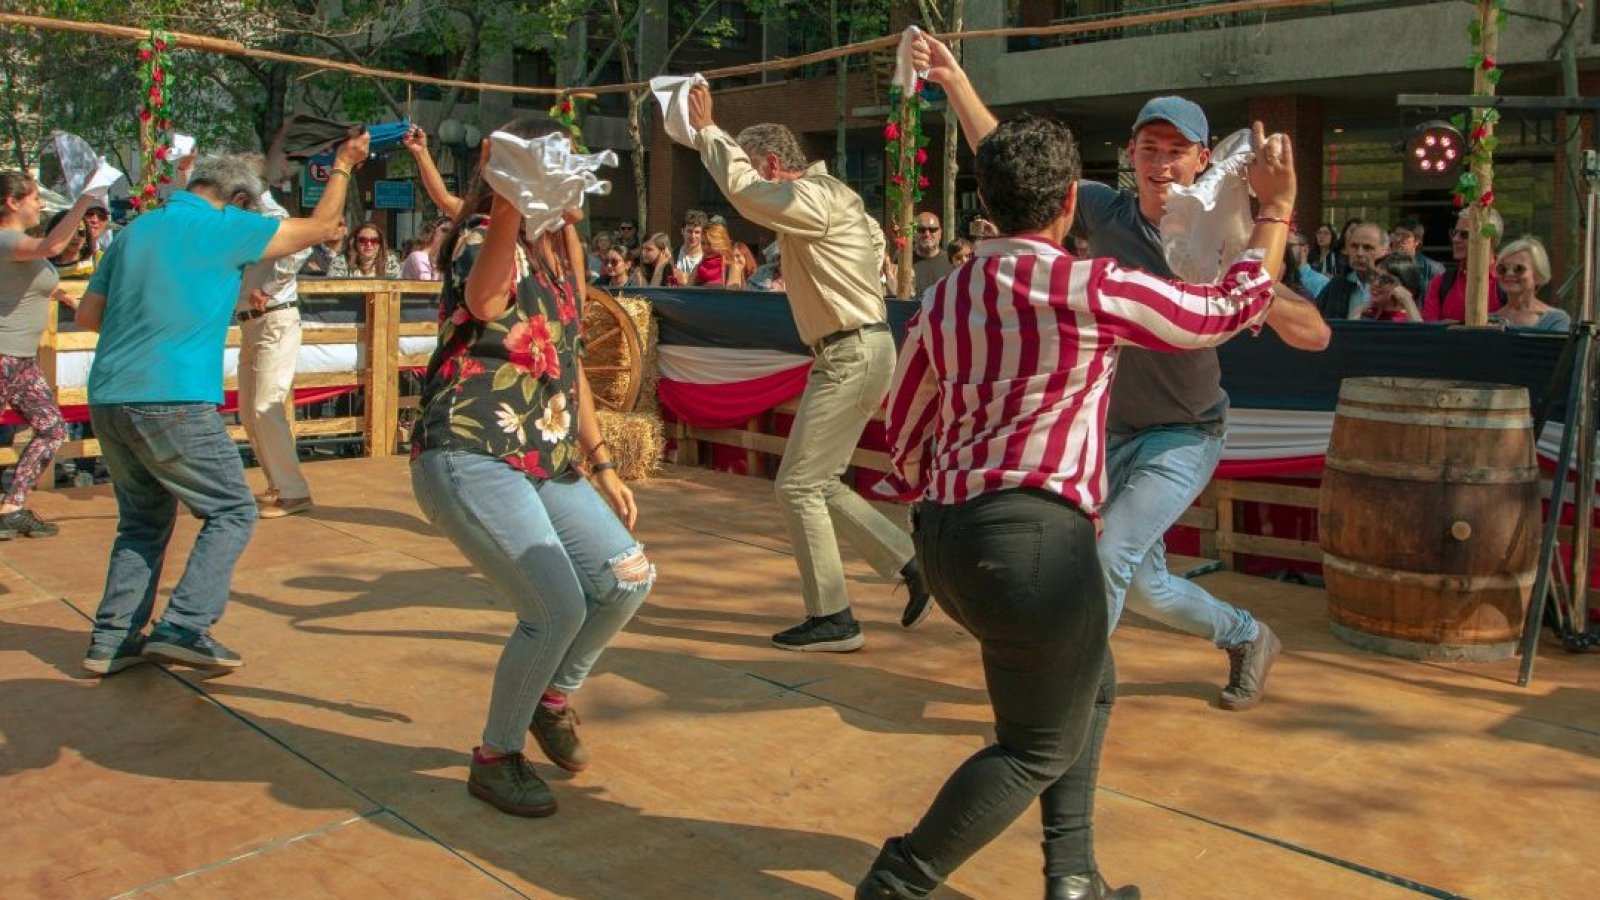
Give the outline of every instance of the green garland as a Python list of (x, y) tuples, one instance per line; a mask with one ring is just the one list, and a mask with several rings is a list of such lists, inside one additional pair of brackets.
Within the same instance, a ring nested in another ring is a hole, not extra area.
[[(891, 118), (884, 131), (890, 176), (886, 191), (887, 202), (893, 224), (892, 239), (896, 249), (903, 249), (913, 234), (916, 204), (922, 202), (924, 189), (929, 186), (929, 181), (920, 171), (928, 159), (928, 138), (922, 126), (923, 112), (929, 105), (922, 95), (924, 81), (917, 79), (911, 100), (906, 102), (900, 85), (891, 86), (889, 96)], [(913, 214), (900, 221), (908, 191), (912, 200)], [(902, 154), (906, 143), (915, 151), (911, 154)]]
[[(1468, 149), (1463, 170), (1453, 190), (1455, 207), (1464, 209), (1477, 205), (1487, 209), (1493, 205), (1494, 195), (1492, 187), (1485, 190), (1474, 170), (1477, 166), (1490, 164), (1499, 141), (1492, 131), (1501, 118), (1498, 109), (1481, 108), (1454, 116), (1451, 121), (1457, 130), (1468, 134)], [(1490, 85), (1498, 85), (1504, 72), (1496, 58), (1485, 52), (1482, 20), (1475, 16), (1469, 23), (1469, 35), (1473, 50), (1468, 60), (1474, 73), (1482, 69)], [(1508, 17), (1505, 0), (1492, 0), (1491, 6), (1499, 26), (1503, 27)], [(1494, 241), (1499, 239), (1498, 229), (1485, 217), (1481, 230), (1482, 236)]]
[(142, 104), (138, 113), (141, 142), (141, 158), (140, 181), (130, 197), (131, 206), (135, 214), (158, 205), (159, 186), (172, 183), (175, 160), (171, 158), (171, 123), (168, 112), (168, 98), (172, 82), (169, 49), (172, 43), (172, 35), (152, 27), (149, 37), (139, 43), (137, 55), (143, 92)]
[(574, 147), (574, 151), (580, 153), (587, 153), (589, 149), (583, 144), (581, 128), (578, 123), (578, 117), (574, 101), (569, 93), (563, 93), (558, 96), (557, 102), (547, 111), (550, 118), (563, 126), (569, 133)]

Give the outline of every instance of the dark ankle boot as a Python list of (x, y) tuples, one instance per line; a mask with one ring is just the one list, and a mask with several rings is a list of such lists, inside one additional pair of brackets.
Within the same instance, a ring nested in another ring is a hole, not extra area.
[(1045, 900), (1140, 900), (1141, 892), (1137, 886), (1128, 885), (1113, 889), (1098, 872), (1085, 874), (1047, 878)]

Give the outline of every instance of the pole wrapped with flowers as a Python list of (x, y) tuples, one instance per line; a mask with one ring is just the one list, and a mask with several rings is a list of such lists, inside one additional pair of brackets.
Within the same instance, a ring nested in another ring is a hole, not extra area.
[(570, 135), (574, 151), (578, 153), (587, 153), (588, 149), (584, 146), (574, 96), (569, 92), (564, 92), (558, 96), (556, 103), (547, 111), (550, 118), (565, 128)]
[(895, 295), (903, 299), (912, 298), (915, 283), (912, 240), (917, 206), (930, 182), (921, 170), (928, 160), (928, 138), (923, 128), (923, 112), (929, 104), (921, 95), (925, 85), (910, 63), (911, 44), (919, 30), (912, 26), (903, 35), (897, 54), (896, 70), (889, 92), (890, 118), (884, 129), (886, 161), (889, 175), (886, 193), (890, 223), (887, 236), (897, 265)]
[[(1454, 124), (1469, 135), (1467, 165), (1453, 190), (1456, 207), (1469, 211), (1470, 235), (1468, 242), (1466, 282), (1466, 325), (1487, 325), (1489, 287), (1488, 276), (1493, 246), (1501, 237), (1489, 216), (1494, 201), (1493, 180), (1493, 155), (1498, 143), (1495, 128), (1500, 118), (1498, 110), (1486, 106), (1473, 109), (1469, 115), (1457, 116)], [(1483, 98), (1493, 97), (1503, 72), (1497, 61), (1499, 33), (1507, 18), (1506, 0), (1478, 0), (1477, 15), (1469, 22), (1469, 35), (1472, 45), (1470, 62), (1474, 76), (1474, 94)]]
[(148, 38), (138, 44), (137, 55), (143, 93), (138, 113), (141, 156), (139, 182), (134, 184), (130, 203), (135, 214), (158, 205), (160, 186), (172, 184), (175, 162), (171, 145), (172, 129), (168, 108), (172, 79), (169, 49), (173, 43), (171, 34), (153, 28)]

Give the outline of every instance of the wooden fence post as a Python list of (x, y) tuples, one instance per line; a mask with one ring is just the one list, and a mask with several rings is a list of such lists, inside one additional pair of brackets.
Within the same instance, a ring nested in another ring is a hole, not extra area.
[(367, 456), (386, 457), (394, 454), (398, 419), (398, 338), (401, 294), (390, 289), (366, 293), (366, 326), (363, 333), (365, 404), (364, 435)]

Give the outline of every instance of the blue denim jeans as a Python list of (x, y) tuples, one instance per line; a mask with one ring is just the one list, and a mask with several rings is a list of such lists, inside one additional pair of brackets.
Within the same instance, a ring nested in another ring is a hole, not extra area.
[(1108, 435), (1106, 450), (1108, 493), (1102, 508), (1103, 531), (1098, 543), (1110, 612), (1110, 625), (1114, 630), (1126, 603), (1128, 609), (1181, 631), (1210, 639), (1217, 647), (1227, 647), (1255, 640), (1259, 628), (1250, 613), (1219, 600), (1191, 581), (1171, 574), (1166, 566), (1164, 536), (1206, 486), (1219, 461), (1225, 441), (1222, 430), (1198, 426), (1165, 426), (1145, 429), (1129, 435)]
[(109, 471), (118, 506), (119, 520), (102, 600), (96, 614), (92, 641), (114, 646), (149, 623), (167, 548), (175, 526), (178, 501), (203, 522), (182, 576), (167, 605), (160, 624), (190, 632), (205, 633), (221, 617), (227, 601), (235, 563), (251, 537), (258, 511), (244, 476), (240, 455), (213, 403), (136, 403), (90, 405), (91, 421)]
[(521, 750), (540, 696), (548, 687), (570, 694), (579, 688), (605, 648), (644, 602), (656, 576), (652, 566), (637, 574), (628, 571), (644, 551), (591, 485), (576, 475), (544, 482), (531, 479), (499, 458), (468, 452), (429, 450), (411, 464), (413, 488), (422, 513), (505, 595), (519, 618), (497, 665), (483, 745), (503, 754)]

